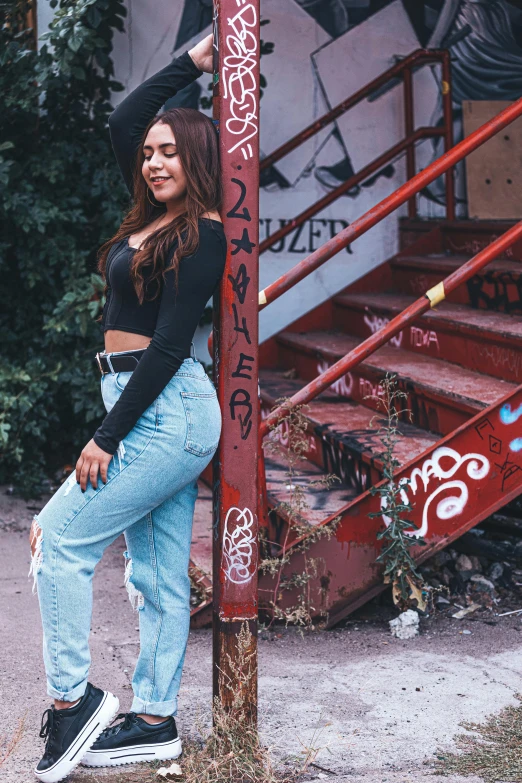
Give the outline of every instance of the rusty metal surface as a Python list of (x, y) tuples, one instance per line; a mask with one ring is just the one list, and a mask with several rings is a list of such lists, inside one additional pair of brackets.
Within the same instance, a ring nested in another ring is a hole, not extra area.
[[(291, 404), (295, 405), (308, 402), (341, 378), (377, 349), (401, 332), (403, 328), (412, 324), (433, 305), (427, 294), (411, 304), (400, 314), (377, 330), (346, 356), (337, 362), (291, 398)], [(521, 221), (463, 265), (460, 269), (450, 275), (440, 284), (448, 293), (469, 279), (480, 269), (484, 267), (522, 237), (522, 223)], [(282, 413), (276, 410), (261, 424), (261, 435), (265, 434), (270, 426), (276, 422)], [(497, 313), (496, 318), (507, 317)], [(449, 307), (458, 308), (458, 304)], [(477, 311), (468, 310), (472, 314)]]
[[(448, 298), (449, 303), (464, 304), (479, 309), (518, 314), (522, 313), (522, 262), (501, 259), (493, 262), (467, 282), (466, 286), (458, 287)], [(461, 255), (448, 256), (443, 254), (424, 256), (401, 256), (391, 261), (395, 289), (406, 294), (415, 295), (422, 293), (434, 285), (443, 277), (460, 267), (469, 258)]]
[[(257, 572), (258, 556), (257, 533), (258, 418), (259, 414), (257, 368), (258, 344), (259, 106), (259, 65), (260, 49), (259, 26), (259, 0), (214, 0), (215, 61), (214, 96), (214, 116), (219, 122), (223, 200), (222, 215), (228, 246), (225, 272), (214, 307), (214, 370), (223, 418), (222, 434), (214, 465), (214, 548), (213, 571), (214, 615), (214, 694), (228, 708), (239, 691), (251, 718), (255, 721), (257, 705), (257, 680), (238, 680), (238, 661), (237, 630), (244, 621), (255, 630), (257, 615)], [(255, 655), (255, 632), (251, 652)]]
[[(399, 471), (397, 476), (411, 479), (408, 495), (414, 505), (410, 516), (425, 536), (429, 546), (415, 549), (418, 562), (427, 558), (522, 492), (522, 386), (478, 415)], [(374, 563), (382, 547), (376, 536), (383, 523), (380, 518), (370, 519), (368, 514), (379, 510), (379, 499), (368, 492), (335, 513), (343, 515), (333, 539), (324, 538), (312, 544), (306, 553), (307, 557), (320, 559), (324, 564), (322, 571), (311, 587), (312, 601), (330, 611), (330, 623), (336, 622), (382, 587), (382, 569)], [(288, 573), (299, 573), (303, 566), (302, 555), (297, 552), (290, 559)], [(272, 581), (266, 576), (260, 582), (261, 594), (269, 593)], [(283, 594), (283, 601), (291, 605), (295, 597), (290, 591)]]
[[(479, 374), (471, 370), (422, 354), (417, 355), (386, 345), (370, 356), (333, 386), (336, 392), (342, 397), (363, 403), (374, 410), (378, 410), (378, 398), (382, 391), (379, 384), (388, 372), (395, 374), (399, 388), (408, 394), (408, 406), (411, 412), (413, 424), (439, 434), (448, 434), (481, 410), (505, 395), (514, 386), (510, 383)], [(295, 369), (303, 380), (312, 380), (324, 369), (330, 366), (356, 347), (359, 342), (358, 338), (338, 332), (311, 332), (304, 334), (284, 332), (277, 337), (280, 348), (279, 359), (285, 367)], [(405, 332), (405, 339), (411, 339), (411, 335)], [(418, 340), (418, 335), (413, 331), (413, 339)]]
[[(467, 220), (463, 219), (450, 221), (442, 219), (412, 219), (404, 217), (399, 219), (399, 232), (401, 252), (407, 252), (413, 241), (415, 248), (422, 252), (437, 252), (441, 250), (453, 254), (464, 254), (468, 257), (476, 253), (488, 245), (517, 223), (512, 220)], [(426, 237), (435, 230), (441, 234), (442, 245), (433, 248), (417, 246), (417, 242)], [(515, 260), (522, 260), (522, 241), (517, 241), (503, 252), (499, 257)]]
[[(347, 400), (331, 392), (327, 391), (307, 405), (301, 412), (308, 422), (307, 437), (307, 449), (304, 456), (325, 472), (334, 473), (349, 487), (359, 493), (363, 492), (373, 483), (379, 481), (382, 475), (382, 464), (380, 457), (383, 447), (378, 433), (383, 419), (370, 408)], [(406, 422), (400, 422), (399, 429), (402, 436), (397, 445), (396, 457), (400, 464), (405, 464), (435, 443), (438, 437)], [(301, 384), (300, 380), (288, 380), (282, 373), (262, 371), (260, 375), (263, 407), (268, 411), (278, 398), (291, 395), (299, 389)], [(285, 446), (288, 441), (288, 430), (284, 422), (277, 430), (277, 439)], [(333, 486), (340, 489), (338, 484)]]
[[(401, 345), (405, 350), (440, 358), (495, 377), (517, 383), (522, 382), (522, 323), (519, 317), (493, 311), (476, 310), (463, 305), (444, 302), (434, 309), (413, 320), (410, 328), (410, 335), (401, 338)], [(351, 333), (363, 338), (374, 333), (372, 324), (377, 322), (384, 327), (414, 302), (413, 297), (397, 294), (366, 294), (362, 295), (343, 295), (334, 299), (338, 307), (337, 316), (333, 318), (338, 326), (345, 325)], [(415, 340), (411, 336), (411, 326), (418, 331), (414, 332)]]
[(522, 115), (522, 98), (521, 98), (464, 139), (402, 186), (340, 232), (316, 251), (300, 262), (264, 290), (266, 304), (272, 302), (334, 255), (354, 241), (404, 203), (424, 187), (449, 170), (458, 162), (516, 119)]

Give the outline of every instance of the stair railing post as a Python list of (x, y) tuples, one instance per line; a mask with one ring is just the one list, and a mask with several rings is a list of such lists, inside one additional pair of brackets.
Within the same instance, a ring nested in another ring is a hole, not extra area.
[[(446, 154), (454, 145), (453, 128), (453, 113), (451, 83), (451, 57), (450, 53), (447, 49), (443, 54), (442, 67), (442, 80), (441, 84), (443, 104), (444, 130), (444, 150)], [(455, 220), (455, 193), (454, 168), (449, 168), (445, 174), (446, 210), (446, 220)]]
[(223, 200), (222, 217), (228, 245), (226, 267), (219, 293), (215, 298), (213, 347), (215, 376), (223, 420), (221, 439), (214, 463), (213, 544), (213, 694), (226, 710), (238, 710), (255, 726), (257, 722), (257, 660), (258, 484), (259, 405), (258, 400), (258, 313), (259, 203), (259, 114), (260, 0), (214, 0), (214, 117), (219, 124)]
[[(404, 97), (404, 107), (405, 135), (407, 138), (411, 137), (414, 131), (414, 106), (413, 83), (413, 76), (411, 67), (407, 66), (404, 70), (403, 75)], [(406, 158), (407, 180), (410, 180), (416, 174), (415, 157), (415, 147), (413, 142), (407, 147), (406, 154)], [(416, 195), (412, 195), (408, 202), (408, 218), (413, 219), (417, 217)]]

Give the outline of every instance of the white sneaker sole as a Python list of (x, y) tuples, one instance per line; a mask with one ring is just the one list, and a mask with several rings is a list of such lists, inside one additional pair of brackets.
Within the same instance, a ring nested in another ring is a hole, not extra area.
[(172, 741), (161, 743), (156, 743), (149, 745), (137, 745), (111, 750), (90, 750), (86, 753), (81, 762), (83, 766), (94, 767), (109, 767), (134, 763), (149, 762), (157, 760), (169, 760), (177, 758), (181, 755), (182, 749), (181, 740), (178, 738)]
[(119, 699), (110, 692), (105, 692), (99, 707), (82, 729), (71, 745), (58, 761), (51, 767), (44, 771), (34, 770), (36, 777), (43, 783), (57, 783), (67, 776), (73, 769), (79, 765), (83, 757), (102, 732), (115, 718), (119, 710)]

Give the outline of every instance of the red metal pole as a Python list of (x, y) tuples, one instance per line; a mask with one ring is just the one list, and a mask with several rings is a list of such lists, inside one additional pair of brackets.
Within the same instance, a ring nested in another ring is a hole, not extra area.
[[(413, 82), (413, 75), (410, 67), (406, 67), (403, 73), (404, 93), (404, 106), (405, 134), (406, 138), (410, 138), (413, 134), (414, 130), (414, 105)], [(414, 142), (411, 142), (406, 149), (406, 163), (407, 173), (406, 177), (409, 181), (415, 174), (415, 149)], [(410, 219), (417, 217), (416, 199), (416, 195), (412, 195), (408, 201), (408, 215)]]
[(222, 214), (228, 245), (226, 267), (215, 309), (214, 328), (214, 364), (223, 419), (222, 434), (214, 465), (214, 485), (217, 489), (214, 502), (213, 615), (214, 658), (213, 694), (226, 709), (239, 706), (249, 722), (257, 722), (257, 641), (258, 497), (258, 316), (259, 174), (259, 59), (260, 55), (259, 0), (214, 0), (216, 55), (218, 62), (214, 79), (214, 116), (219, 119), (221, 164), (224, 196)]
[(516, 119), (522, 115), (522, 97), (480, 127), (410, 180), (326, 243), (316, 251), (300, 262), (259, 294), (260, 309), (276, 299), (309, 274), (347, 246), (407, 201), (413, 195), (447, 171), (458, 162)]
[(449, 276), (427, 292), (377, 332), (364, 341), (344, 357), (331, 366), (328, 370), (305, 386), (286, 403), (274, 411), (262, 422), (260, 436), (264, 437), (268, 432), (270, 427), (276, 424), (281, 416), (286, 414), (289, 407), (308, 403), (351, 370), (430, 308), (441, 302), (450, 293), (461, 284), (465, 282), (517, 241), (522, 238), (522, 220), (498, 238)]
[(422, 65), (440, 62), (443, 58), (445, 52), (441, 50), (424, 50), (420, 49), (415, 51), (367, 84), (355, 93), (344, 100), (331, 110), (288, 141), (261, 161), (261, 170), (266, 169), (288, 154), (294, 149), (313, 136), (340, 116), (363, 100), (367, 98), (374, 92), (391, 80), (400, 76), (404, 68), (415, 65)]
[[(451, 57), (449, 51), (445, 51), (442, 62), (442, 81), (441, 85), (443, 100), (444, 127), (445, 131), (444, 140), (444, 147), (446, 153), (452, 148), (454, 143), (453, 132), (453, 114), (451, 84)], [(453, 167), (447, 170), (445, 176), (446, 206), (446, 214), (447, 220), (455, 220), (455, 194), (454, 171)]]

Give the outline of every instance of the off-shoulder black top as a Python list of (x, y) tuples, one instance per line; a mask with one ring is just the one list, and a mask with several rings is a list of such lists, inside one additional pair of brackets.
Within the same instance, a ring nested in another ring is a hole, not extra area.
[[(127, 239), (115, 243), (109, 251), (106, 268), (107, 298), (102, 319), (102, 330), (116, 329), (153, 337), (119, 399), (105, 418), (93, 437), (97, 445), (108, 453), (115, 454), (120, 441), (129, 433), (145, 410), (151, 405), (190, 354), (190, 345), (204, 309), (222, 277), (226, 256), (226, 241), (222, 224), (218, 221), (201, 218), (199, 222), (199, 247), (193, 255), (182, 258), (179, 265), (177, 286), (173, 269), (167, 272), (157, 299), (139, 304), (129, 273), (134, 248), (130, 247)], [(133, 166), (146, 126), (170, 97), (202, 74), (186, 52), (127, 96), (108, 119), (114, 153), (127, 186), (131, 193)]]

